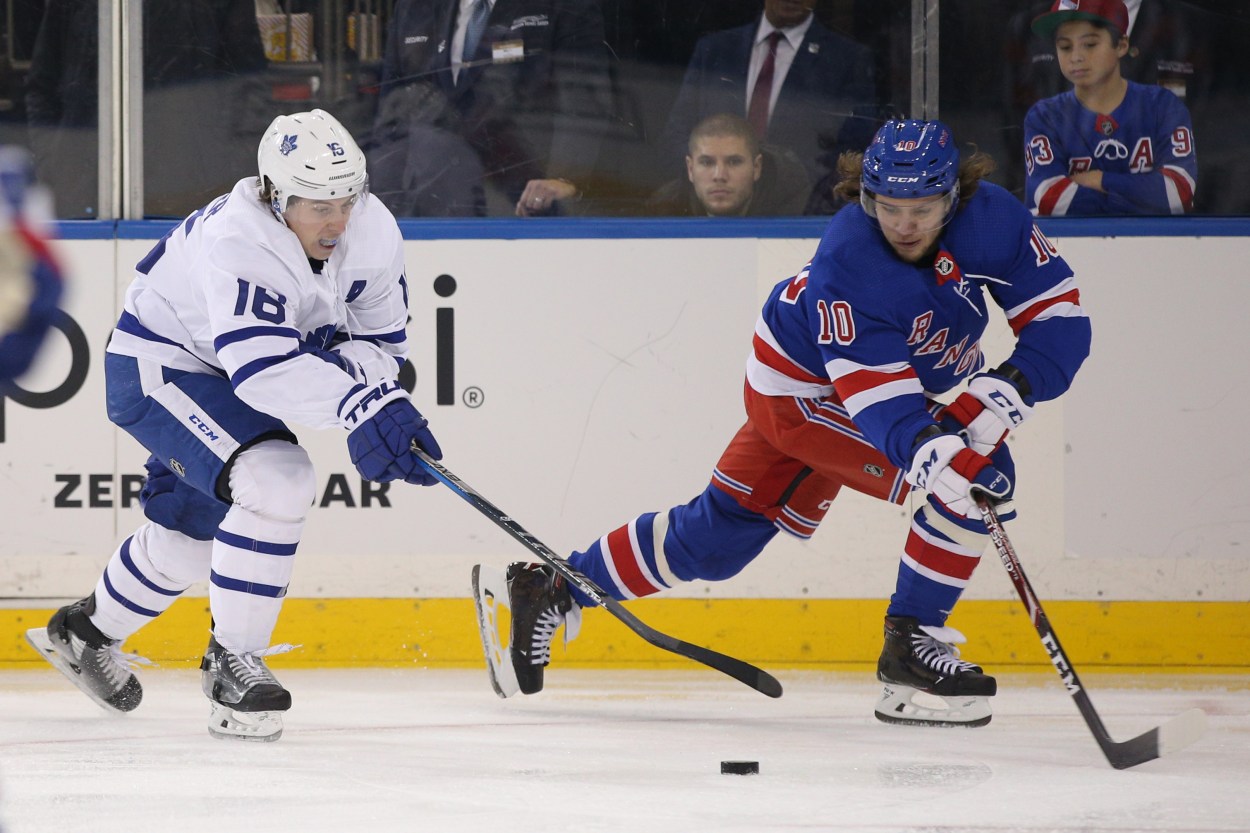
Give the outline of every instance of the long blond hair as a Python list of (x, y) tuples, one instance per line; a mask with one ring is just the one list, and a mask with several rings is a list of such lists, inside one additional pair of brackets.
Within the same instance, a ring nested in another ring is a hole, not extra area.
[[(973, 145), (973, 153), (961, 159), (958, 173), (960, 206), (964, 205), (973, 195), (979, 186), (979, 182), (996, 168), (996, 163), (990, 155), (979, 150)], [(836, 168), (839, 180), (832, 190), (834, 194), (851, 203), (858, 203), (861, 191), (861, 176), (864, 153), (848, 151), (841, 154), (838, 159)]]

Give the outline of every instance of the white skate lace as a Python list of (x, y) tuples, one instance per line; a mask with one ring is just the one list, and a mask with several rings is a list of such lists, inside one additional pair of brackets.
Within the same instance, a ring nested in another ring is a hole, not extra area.
[(553, 608), (547, 608), (538, 617), (535, 623), (532, 639), (532, 646), (531, 665), (546, 665), (550, 662), (551, 644), (555, 631), (564, 622), (564, 616)]
[(123, 686), (134, 671), (141, 665), (155, 665), (151, 661), (141, 655), (123, 652), (121, 648), (121, 642), (113, 642), (104, 648), (90, 648), (78, 635), (70, 633), (71, 650), (76, 656), (84, 657), (89, 649), (92, 654), (93, 664), (112, 688), (116, 690)]
[(280, 685), (275, 677), (263, 661), (263, 657), (289, 652), (300, 646), (285, 643), (281, 643), (262, 650), (237, 654), (226, 652), (227, 662), (232, 673), (247, 690), (259, 684), (267, 684)]
[(975, 671), (977, 666), (966, 661), (958, 659), (959, 651), (955, 646), (940, 641), (926, 634), (917, 633), (912, 636), (914, 654), (923, 664), (944, 676), (950, 676), (963, 671)]

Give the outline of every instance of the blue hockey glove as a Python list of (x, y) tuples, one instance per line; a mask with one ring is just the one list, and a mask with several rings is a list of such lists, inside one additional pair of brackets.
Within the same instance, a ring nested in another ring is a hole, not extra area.
[(1032, 414), (1031, 397), (1024, 396), (1012, 382), (993, 373), (975, 375), (970, 381), (967, 392), (963, 393), (941, 412), (939, 421), (943, 428), (966, 436), (971, 449), (978, 454), (989, 455), (1003, 440), (1009, 431), (1015, 428)]
[(431, 486), (439, 481), (420, 464), (412, 449), (413, 442), (435, 459), (442, 459), (441, 449), (428, 428), (428, 422), (411, 403), (397, 381), (368, 388), (362, 387), (345, 400), (343, 422), (348, 425), (355, 424), (347, 438), (350, 458), (363, 478), (379, 482), (401, 479), (412, 484)]
[(954, 515), (980, 520), (981, 514), (971, 493), (975, 489), (986, 495), (991, 503), (999, 504), (1010, 500), (1014, 487), (1006, 475), (994, 468), (990, 459), (971, 450), (958, 435), (940, 434), (925, 442), (915, 450), (911, 467), (906, 475), (907, 481), (917, 488), (926, 490)]

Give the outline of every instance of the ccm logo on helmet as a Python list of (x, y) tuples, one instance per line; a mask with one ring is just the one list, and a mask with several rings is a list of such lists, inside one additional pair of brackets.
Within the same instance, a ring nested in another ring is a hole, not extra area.
[(886, 176), (886, 182), (912, 183), (920, 181), (920, 177), (916, 176)]

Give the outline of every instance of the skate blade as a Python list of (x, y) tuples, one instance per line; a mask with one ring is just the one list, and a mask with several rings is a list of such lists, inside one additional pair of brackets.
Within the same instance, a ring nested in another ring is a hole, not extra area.
[(507, 579), (505, 570), (484, 565), (474, 565), (472, 572), (472, 587), (479, 628), (490, 682), (497, 696), (506, 699), (521, 691), (511, 659), (509, 647), (502, 639), (498, 612), (500, 608), (507, 609)]
[(55, 668), (86, 696), (111, 715), (124, 715), (140, 704), (137, 700), (130, 709), (121, 709), (103, 699), (89, 687), (75, 664), (65, 655), (60, 652), (49, 636), (46, 627), (30, 628), (25, 633), (27, 642), (50, 664)]
[(986, 725), (991, 721), (992, 715), (988, 698), (977, 696), (940, 696), (926, 693), (906, 686), (886, 685), (874, 712), (877, 719), (883, 722), (896, 725), (975, 728)]
[(282, 711), (254, 712), (239, 712), (225, 705), (212, 702), (208, 726), (209, 733), (215, 738), (259, 742), (273, 742), (281, 737), (283, 730)]

